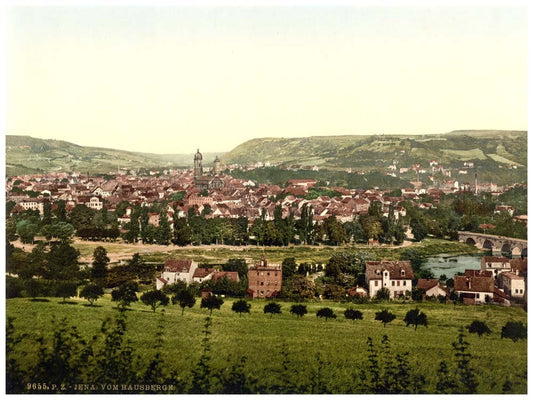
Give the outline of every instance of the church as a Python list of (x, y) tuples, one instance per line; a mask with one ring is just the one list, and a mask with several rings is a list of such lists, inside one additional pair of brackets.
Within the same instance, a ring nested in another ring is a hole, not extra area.
[(221, 162), (217, 156), (214, 161), (213, 169), (212, 169), (210, 174), (204, 176), (202, 162), (203, 157), (198, 148), (196, 155), (195, 153), (194, 158), (194, 184), (196, 188), (201, 190), (206, 189), (220, 189), (225, 187), (224, 181), (221, 179), (220, 174), (222, 169)]

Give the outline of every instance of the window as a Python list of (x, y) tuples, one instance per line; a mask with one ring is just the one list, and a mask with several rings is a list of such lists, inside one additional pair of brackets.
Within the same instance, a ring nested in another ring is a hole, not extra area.
[(480, 294), (478, 293), (476, 293), (476, 298), (480, 298)]
[(374, 286), (378, 286), (378, 282), (376, 279), (374, 282)]
[(405, 276), (405, 270), (402, 269), (401, 272), (401, 276)]
[(388, 273), (386, 272), (384, 272), (383, 276), (386, 277), (388, 276)]
[(392, 281), (391, 285), (394, 286), (395, 286), (395, 281)]
[(406, 286), (406, 282), (408, 282), (404, 280), (403, 282), (403, 286)]
[(267, 272), (267, 276), (270, 276), (270, 272)]
[(261, 284), (262, 287), (264, 284), (264, 282), (259, 283)]

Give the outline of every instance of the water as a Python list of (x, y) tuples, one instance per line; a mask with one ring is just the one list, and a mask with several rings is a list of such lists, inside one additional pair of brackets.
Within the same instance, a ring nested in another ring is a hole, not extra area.
[(439, 278), (443, 273), (448, 278), (453, 278), (454, 275), (459, 272), (464, 273), (465, 269), (474, 269), (479, 270), (481, 267), (481, 259), (484, 254), (474, 255), (466, 255), (452, 256), (443, 254), (438, 256), (429, 258), (422, 264), (422, 268), (429, 269), (433, 274), (435, 278)]

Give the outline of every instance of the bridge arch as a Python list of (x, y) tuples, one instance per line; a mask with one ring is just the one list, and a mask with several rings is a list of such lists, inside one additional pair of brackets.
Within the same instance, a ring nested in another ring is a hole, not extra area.
[(487, 239), (486, 238), (483, 242), (482, 248), (484, 249), (488, 249), (492, 250), (494, 247), (494, 243)]
[(505, 242), (502, 246), (500, 251), (502, 252), (500, 253), (512, 253), (512, 251), (511, 244), (509, 242)]
[(472, 238), (470, 237), (466, 239), (465, 242), (465, 243), (469, 245), (473, 245), (475, 246), (477, 244), (475, 240)]

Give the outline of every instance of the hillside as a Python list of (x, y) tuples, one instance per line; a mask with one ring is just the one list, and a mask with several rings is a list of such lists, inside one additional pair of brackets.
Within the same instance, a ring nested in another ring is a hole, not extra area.
[(412, 136), (402, 135), (344, 136), (331, 136), (299, 138), (275, 138), (255, 139), (245, 142), (223, 156), (222, 160), (227, 164), (237, 163), (242, 164), (254, 163), (258, 161), (284, 164), (286, 165), (297, 164), (305, 166), (315, 166), (335, 169), (339, 168), (374, 169), (389, 166), (394, 160), (406, 168), (414, 163), (426, 163), (433, 159), (444, 165), (458, 165), (467, 160), (492, 161), (497, 164), (527, 167), (527, 131), (487, 131), (456, 131), (445, 134)]
[[(125, 151), (112, 149), (80, 146), (66, 141), (37, 139), (27, 136), (6, 135), (6, 176), (25, 174), (55, 172), (70, 172), (74, 171), (96, 173), (106, 173), (116, 171), (120, 168), (135, 169), (146, 168), (192, 167), (193, 154), (172, 154), (164, 155)], [(216, 154), (204, 154), (204, 162), (208, 163), (214, 160)]]

